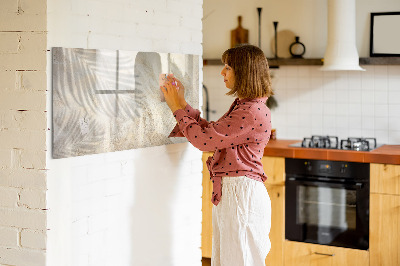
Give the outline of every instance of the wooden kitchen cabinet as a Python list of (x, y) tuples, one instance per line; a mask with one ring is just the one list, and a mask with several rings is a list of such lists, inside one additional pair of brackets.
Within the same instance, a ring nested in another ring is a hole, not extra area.
[(206, 163), (208, 157), (214, 154), (210, 152), (204, 152), (202, 156), (203, 166), (203, 179), (202, 184), (203, 188), (202, 197), (202, 233), (201, 237), (202, 249), (202, 257), (211, 258), (212, 252), (212, 207), (213, 205), (211, 201), (212, 191), (212, 183), (210, 180), (210, 175)]
[[(284, 171), (284, 165), (285, 159), (282, 157), (262, 157), (262, 163), (266, 174), (268, 178), (265, 184), (266, 187), (271, 200), (272, 210), (272, 216), (270, 238), (272, 247), (266, 259), (266, 265), (283, 265), (284, 221), (284, 182), (285, 178)], [(210, 151), (203, 153), (203, 183), (202, 206), (202, 257), (211, 258), (212, 252), (212, 205), (211, 201), (212, 189), (212, 184), (210, 181), (210, 176), (206, 164), (208, 157), (213, 155)]]
[(261, 161), (262, 162), (264, 171), (268, 178), (265, 182), (265, 184), (274, 185), (285, 185), (285, 158), (281, 157), (276, 157), (264, 156)]
[(285, 187), (283, 186), (271, 185), (265, 184), (271, 201), (271, 228), (269, 236), (271, 243), (271, 249), (268, 254), (266, 258), (266, 266), (270, 266), (283, 265), (284, 238), (285, 232), (285, 224), (284, 220), (285, 216), (284, 209), (285, 211), (285, 193)]
[(400, 265), (400, 183), (400, 165), (378, 164), (370, 164), (371, 170), (370, 175), (371, 183), (370, 206), (370, 266), (389, 265)]
[(369, 265), (369, 255), (368, 251), (353, 249), (338, 247), (305, 243), (285, 240), (284, 246), (285, 246), (284, 250), (285, 254), (284, 265), (287, 266), (355, 266), (365, 266)]
[(400, 195), (400, 165), (382, 164), (378, 164), (370, 163), (370, 193), (378, 193), (396, 195)]
[(266, 266), (270, 266), (283, 265), (284, 235), (285, 237), (285, 188), (284, 186), (285, 182), (285, 158), (281, 157), (275, 157), (263, 156), (262, 161), (264, 171), (268, 177), (265, 183), (271, 202), (271, 228), (269, 236), (271, 243), (271, 249), (266, 258)]

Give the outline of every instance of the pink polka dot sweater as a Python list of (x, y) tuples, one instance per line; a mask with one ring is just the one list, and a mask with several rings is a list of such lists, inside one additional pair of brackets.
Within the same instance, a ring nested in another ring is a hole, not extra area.
[(213, 193), (211, 201), (214, 205), (218, 205), (222, 197), (221, 181), (224, 176), (245, 176), (263, 182), (265, 181), (267, 177), (264, 172), (261, 162), (264, 150), (270, 138), (271, 122), (270, 111), (266, 105), (267, 96), (263, 98), (249, 99), (235, 99), (227, 113), (222, 116), (217, 122), (209, 122), (200, 117), (200, 111), (195, 109), (188, 105), (183, 109), (175, 110), (174, 115), (178, 123), (172, 131), (169, 137), (186, 137), (191, 144), (202, 151), (214, 151), (214, 155), (207, 160), (207, 165), (213, 185)]

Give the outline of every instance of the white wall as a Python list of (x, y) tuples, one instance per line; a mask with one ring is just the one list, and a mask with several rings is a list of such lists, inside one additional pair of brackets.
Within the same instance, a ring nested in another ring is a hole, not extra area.
[(44, 265), (46, 260), (46, 142), (46, 37), (46, 0), (38, 0), (33, 3), (29, 1), (0, 1), (0, 265)]
[[(78, 265), (201, 265), (201, 194), (202, 170), (201, 153), (187, 143), (55, 160), (51, 159), (51, 149), (48, 153), (48, 223), (49, 227), (47, 265), (67, 266)], [(202, 0), (136, 0), (104, 0), (100, 1), (80, 0), (48, 0), (48, 49), (54, 46), (147, 51), (202, 54), (202, 23)], [(49, 57), (47, 68), (49, 88), (51, 83), (51, 62)], [(51, 147), (51, 138), (49, 134), (47, 146)], [(51, 129), (51, 111), (48, 118)], [(51, 94), (48, 98), (49, 107), (51, 102)]]
[[(252, 1), (230, 0), (222, 0), (218, 1), (210, 0), (204, 0), (204, 16), (203, 20), (204, 46), (204, 58), (220, 58), (221, 54), (230, 46), (230, 31), (237, 27), (237, 16), (242, 15), (242, 26), (249, 30), (249, 44), (258, 45), (258, 15), (257, 8), (262, 7), (261, 22), (261, 47), (267, 57), (273, 56), (274, 29), (272, 21), (279, 21), (277, 31), (291, 31), (296, 35), (300, 37), (300, 41), (304, 43), (306, 47), (305, 58), (320, 58), (324, 56), (327, 39), (327, 0), (282, 0), (278, 1), (270, 0), (256, 0)], [(356, 39), (357, 47), (360, 57), (369, 57), (370, 12), (377, 12), (400, 11), (400, 2), (397, 0), (356, 0)]]
[[(274, 91), (279, 107), (272, 111), (272, 124), (277, 130), (277, 137), (283, 139), (300, 139), (314, 135), (336, 135), (340, 138), (355, 137), (376, 137), (378, 142), (384, 144), (400, 144), (400, 66), (376, 65), (367, 65), (364, 72), (341, 71), (337, 72), (321, 72), (318, 66), (282, 66), (278, 69), (272, 69)], [(263, 6), (263, 23), (271, 24), (275, 19), (284, 25), (281, 29), (292, 29), (303, 39), (307, 49), (306, 57), (323, 57), (326, 44), (326, 16), (322, 15), (326, 10), (326, 1), (274, 1), (252, 2), (234, 1), (229, 3), (230, 9), (226, 9), (227, 3), (205, 0), (203, 25), (204, 37), (204, 58), (219, 58), (223, 51), (229, 47), (229, 30), (236, 27), (236, 16), (243, 15), (244, 27), (250, 29), (250, 42), (257, 45), (258, 17), (256, 7)], [(369, 57), (369, 12), (400, 11), (400, 2), (390, 0), (357, 1), (357, 46), (361, 57)], [(204, 82), (210, 93), (210, 109), (218, 111), (210, 116), (210, 120), (216, 120), (227, 110), (233, 99), (224, 95), (227, 92), (220, 74), (222, 66), (204, 66)], [(272, 56), (271, 50), (267, 45), (267, 39), (273, 38), (273, 26), (269, 32), (263, 34), (262, 48), (267, 56)], [(253, 21), (246, 25), (246, 19)]]

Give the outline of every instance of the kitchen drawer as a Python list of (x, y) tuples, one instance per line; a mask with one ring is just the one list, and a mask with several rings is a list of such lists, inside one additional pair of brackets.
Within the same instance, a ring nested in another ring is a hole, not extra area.
[(285, 243), (285, 249), (284, 253), (285, 261), (284, 265), (287, 266), (335, 266), (364, 266), (369, 265), (369, 253), (368, 251), (345, 248), (321, 245), (290, 241), (286, 240)]

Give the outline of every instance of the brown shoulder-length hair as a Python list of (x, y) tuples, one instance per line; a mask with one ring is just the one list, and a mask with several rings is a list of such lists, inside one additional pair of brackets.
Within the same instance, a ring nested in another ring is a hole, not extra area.
[(233, 95), (240, 98), (250, 98), (252, 99), (262, 97), (268, 97), (274, 94), (271, 87), (271, 80), (269, 70), (268, 62), (262, 50), (255, 46), (251, 45), (240, 45), (240, 46), (226, 50), (222, 56), (222, 63), (226, 64), (234, 70), (235, 80), (234, 88), (229, 91), (226, 95)]

